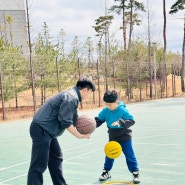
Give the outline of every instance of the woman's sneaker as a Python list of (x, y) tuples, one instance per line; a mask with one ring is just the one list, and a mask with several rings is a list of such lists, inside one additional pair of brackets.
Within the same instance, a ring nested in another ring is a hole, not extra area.
[(139, 175), (139, 171), (135, 171), (137, 172), (132, 172), (133, 176), (133, 183), (135, 184), (139, 184), (140, 182)]
[(111, 178), (111, 176), (108, 170), (103, 169), (103, 173), (101, 175), (99, 179), (99, 181), (104, 181), (110, 178)]

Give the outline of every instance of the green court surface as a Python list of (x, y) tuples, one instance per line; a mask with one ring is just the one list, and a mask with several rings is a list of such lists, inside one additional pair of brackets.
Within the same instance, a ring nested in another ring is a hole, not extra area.
[[(133, 143), (135, 152), (139, 163), (140, 171), (141, 185), (185, 185), (185, 98), (171, 98), (169, 99), (155, 100), (141, 103), (127, 104), (127, 107), (134, 117), (135, 117), (136, 123), (132, 128), (133, 132)], [(108, 142), (107, 130), (106, 126), (104, 125), (96, 129), (89, 140), (81, 140), (74, 137), (66, 131), (63, 135), (58, 138), (64, 155), (64, 162), (63, 166), (64, 170), (64, 175), (68, 184), (69, 185), (97, 185), (104, 184), (99, 182), (98, 179), (102, 171), (104, 160), (104, 145)], [(29, 167), (31, 148), (31, 140), (29, 134), (29, 127), (31, 119), (23, 120), (0, 124), (0, 185), (26, 185), (27, 172)], [(107, 181), (111, 182), (124, 181), (128, 182), (132, 180), (132, 177), (127, 168), (123, 154), (115, 160), (114, 166), (111, 172), (112, 178)], [(52, 183), (48, 170), (44, 174), (44, 185), (52, 185)], [(95, 117), (101, 109), (85, 111)], [(84, 113), (84, 112), (79, 112), (79, 114)]]

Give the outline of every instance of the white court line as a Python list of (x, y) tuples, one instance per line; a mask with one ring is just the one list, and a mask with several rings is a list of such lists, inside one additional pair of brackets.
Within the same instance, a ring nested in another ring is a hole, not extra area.
[(134, 142), (134, 145), (138, 145), (136, 144), (141, 145), (150, 145), (163, 146), (181, 146), (181, 144), (168, 144), (154, 143), (140, 143)]
[(26, 162), (19, 163), (8, 167), (2, 168), (0, 168), (0, 171), (6, 170), (11, 168), (16, 167), (29, 162), (30, 161), (24, 161)]
[(93, 153), (97, 151), (102, 150), (102, 148), (100, 149), (92, 150), (92, 151), (78, 155), (74, 157), (68, 158), (70, 159), (66, 159), (63, 161), (70, 161), (72, 159), (81, 157), (91, 153)]
[[(134, 138), (134, 140), (145, 139), (149, 138), (160, 137), (172, 136), (174, 136), (172, 135), (177, 136), (177, 133), (173, 134), (165, 134), (155, 135), (145, 136), (147, 137), (142, 137)], [(185, 135), (185, 131), (184, 133), (178, 133), (178, 137), (180, 135)]]
[(136, 130), (143, 130), (143, 129), (147, 130), (151, 130), (154, 131), (152, 130), (163, 131), (180, 131), (178, 130), (182, 131), (182, 128), (174, 128), (176, 129), (172, 128), (163, 128), (149, 127), (143, 127), (136, 125), (133, 130), (136, 128), (138, 129)]
[(21, 119), (23, 120), (12, 121), (4, 122), (0, 122), (0, 126), (6, 126), (12, 124), (25, 123), (26, 122), (27, 123), (31, 123), (32, 119)]
[[(0, 171), (2, 171), (15, 167), (19, 166), (26, 163), (30, 162), (31, 161), (27, 161), (20, 163), (9, 166), (8, 167), (0, 168)], [(61, 150), (64, 152), (68, 152), (75, 149), (84, 147), (92, 144), (96, 143), (98, 142), (90, 142), (90, 143), (76, 147), (71, 148), (66, 150)], [(94, 151), (89, 152), (91, 153)]]
[[(156, 137), (176, 135), (177, 134), (165, 134), (161, 135), (156, 135), (144, 137), (135, 138), (134, 140), (138, 140), (143, 139)], [(142, 144), (146, 145), (146, 144), (150, 145), (154, 145), (169, 146), (167, 145), (171, 146), (178, 145), (178, 146), (181, 144), (168, 144), (152, 143), (139, 143), (135, 142), (134, 144)], [(90, 145), (95, 143), (99, 143), (97, 142), (90, 142), (90, 143), (83, 145), (76, 147), (78, 146), (65, 150), (63, 150), (64, 152), (68, 152), (77, 148), (79, 148)], [(4, 168), (0, 168), (0, 171), (7, 170), (7, 169), (15, 167), (29, 162), (30, 161), (27, 161), (20, 163)], [(93, 152), (101, 150), (102, 149), (97, 149), (99, 150), (94, 150), (86, 153), (84, 154), (79, 155), (75, 157), (73, 157), (69, 159), (67, 159), (67, 161), (74, 158), (83, 156)], [(182, 134), (183, 136), (185, 133), (178, 133), (178, 135)]]
[[(139, 143), (135, 142), (134, 144), (139, 144), (143, 145), (141, 144), (147, 145), (145, 144), (149, 145), (153, 145), (166, 146), (175, 146), (175, 145), (179, 146), (181, 144), (163, 144), (157, 143), (159, 144), (155, 143)], [(80, 157), (86, 155), (90, 153), (92, 153), (96, 151), (102, 150), (103, 149), (99, 149), (95, 150), (85, 153), (82, 154), (68, 159), (65, 159), (65, 161), (68, 161), (72, 159)], [(3, 171), (14, 167), (19, 166), (23, 164), (30, 162), (28, 161), (24, 161), (26, 162), (19, 163), (8, 167), (2, 168), (0, 168), (0, 171)], [(76, 147), (71, 148), (66, 150), (62, 150), (65, 152), (68, 152), (77, 148), (79, 148), (90, 145), (98, 142), (90, 142), (90, 143)], [(154, 135), (156, 136), (151, 136), (136, 138), (134, 139), (136, 140), (149, 138), (163, 136), (167, 136), (165, 135)], [(184, 134), (183, 132), (182, 134)], [(172, 135), (171, 133), (170, 135)], [(175, 133), (174, 135), (176, 135)]]
[(99, 142), (90, 142), (90, 143), (83, 145), (78, 146), (68, 149), (64, 150), (64, 152), (66, 152), (79, 148), (93, 144), (97, 143)]
[[(97, 149), (95, 150), (94, 150), (81, 154), (74, 157), (69, 158), (64, 160), (64, 162), (67, 161), (69, 161), (73, 159), (81, 157), (87, 155), (91, 153), (97, 152), (98, 151), (103, 149)], [(21, 177), (24, 176), (28, 175), (26, 174), (28, 173), (23, 173), (25, 174), (22, 174), (18, 176), (13, 177), (9, 179), (4, 180), (0, 182), (1, 183), (7, 182)], [(161, 165), (158, 163), (153, 163), (156, 165)], [(18, 165), (24, 164), (22, 163), (26, 163), (28, 162), (24, 162), (19, 164)], [(17, 165), (12, 165), (14, 166), (8, 167), (10, 168), (15, 166)], [(165, 165), (169, 165), (171, 164), (162, 164)], [(174, 165), (170, 165), (172, 166), (174, 166)]]
[[(154, 165), (161, 166), (185, 166), (185, 164), (183, 163), (153, 163)], [(185, 174), (184, 171), (183, 174)]]
[(163, 163), (153, 163), (154, 165), (161, 166), (178, 166), (175, 164)]
[[(64, 162), (67, 161), (69, 161), (73, 159), (78, 158), (82, 156), (86, 155), (90, 153), (93, 153), (97, 151), (101, 150), (103, 149), (96, 149), (98, 150), (93, 150), (89, 152), (84, 153), (80, 155), (78, 155), (74, 157), (69, 158), (64, 160)], [(23, 173), (25, 174), (22, 174), (18, 176), (13, 177), (2, 181), (0, 183), (4, 183), (21, 177), (24, 176), (28, 175), (26, 174), (28, 173)], [(29, 161), (25, 162), (15, 165), (5, 168), (2, 168), (2, 170), (13, 167), (20, 165), (24, 163), (27, 163)]]
[(27, 173), (23, 173), (25, 174), (22, 174), (18, 176), (16, 176), (12, 178), (5, 180), (1, 181), (0, 183), (4, 183), (12, 180), (17, 179), (19, 178), (27, 175)]
[[(91, 153), (93, 153), (97, 151), (101, 150), (103, 149), (97, 149), (95, 150), (94, 150), (81, 154), (74, 157), (69, 158), (64, 160), (64, 162), (67, 161), (69, 161), (73, 159), (81, 157), (87, 155)], [(17, 176), (14, 177), (0, 182), (1, 183), (7, 182), (21, 177), (27, 175), (27, 174), (28, 173)], [(30, 161), (25, 161), (25, 162), (10, 166), (10, 167), (5, 168), (1, 168), (0, 171), (3, 170), (4, 170), (15, 167), (19, 165), (21, 165), (25, 163), (27, 163)], [(77, 147), (73, 147), (72, 149), (66, 151), (74, 150), (73, 149)], [(87, 145), (90, 145), (88, 144), (84, 145), (80, 147), (83, 147)], [(91, 144), (96, 142), (92, 142), (89, 144)]]

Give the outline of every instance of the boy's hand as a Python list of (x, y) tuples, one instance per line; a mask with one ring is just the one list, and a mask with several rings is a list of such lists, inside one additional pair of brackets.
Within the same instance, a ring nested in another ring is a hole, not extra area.
[(119, 121), (115, 121), (117, 122), (114, 122), (110, 125), (115, 126), (121, 127), (120, 126), (120, 125)]

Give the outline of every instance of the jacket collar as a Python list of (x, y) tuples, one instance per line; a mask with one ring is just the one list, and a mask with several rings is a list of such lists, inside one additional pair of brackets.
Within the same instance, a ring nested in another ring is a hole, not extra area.
[(77, 87), (76, 85), (74, 88), (76, 91), (80, 102), (82, 102), (82, 100), (80, 92), (78, 88)]

